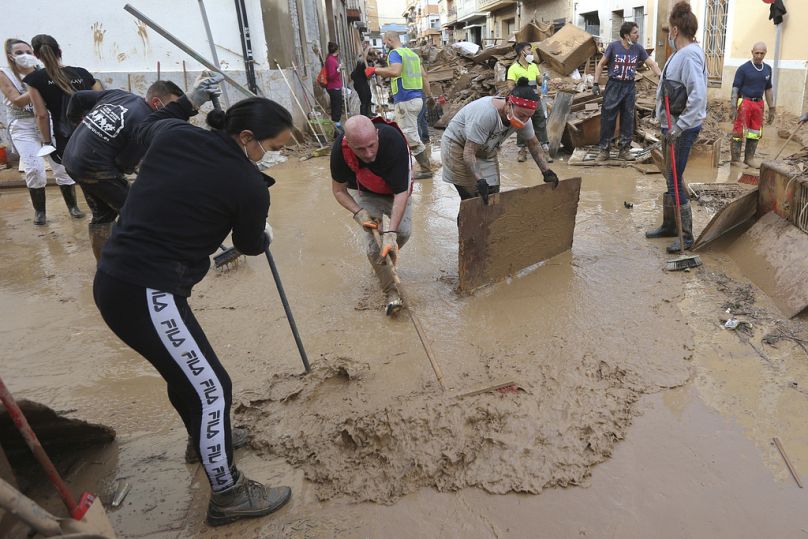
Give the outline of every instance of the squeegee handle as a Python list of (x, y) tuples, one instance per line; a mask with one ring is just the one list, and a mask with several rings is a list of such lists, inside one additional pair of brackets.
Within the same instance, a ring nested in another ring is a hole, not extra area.
[(307, 374), (311, 371), (310, 365), (290, 307), (283, 287), (279, 273), (269, 248), (267, 247), (265, 254), (271, 270), (280, 298), (296, 344)]
[(20, 408), (0, 377), (0, 400), (7, 410), (10, 417), (46, 474), (58, 493), (70, 514), (75, 518), (80, 507), (48, 456)]

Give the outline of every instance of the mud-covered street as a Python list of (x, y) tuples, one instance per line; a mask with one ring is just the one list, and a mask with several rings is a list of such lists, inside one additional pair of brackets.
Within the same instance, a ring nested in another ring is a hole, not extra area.
[[(327, 157), (302, 162), (294, 158), (269, 170), (278, 182), (272, 189), (273, 252), (313, 368), (305, 376), (265, 258), (250, 258), (227, 272), (210, 272), (189, 301), (234, 382), (233, 422), (251, 431), (250, 447), (236, 451), (239, 467), (255, 479), (293, 487), (292, 501), (275, 515), (211, 530), (203, 525), (209, 491), (199, 465), (184, 465), (185, 430), (166, 397), (164, 382), (146, 361), (119, 341), (104, 324), (92, 300), (93, 261), (85, 221), (70, 220), (55, 191), (49, 191), (48, 227), (34, 227), (25, 189), (0, 189), (3, 379), (17, 396), (117, 429), (118, 439), (69, 474), (71, 481), (109, 496), (117, 479), (133, 484), (127, 499), (109, 514), (120, 537), (693, 537), (808, 537), (804, 490), (798, 488), (771, 439), (779, 437), (799, 473), (808, 469), (808, 315), (790, 320), (745, 276), (733, 257), (745, 256), (730, 247), (737, 232), (699, 252), (705, 265), (688, 272), (665, 272), (665, 240), (645, 240), (643, 231), (658, 224), (663, 177), (629, 168), (552, 166), (561, 178), (583, 177), (572, 251), (470, 295), (457, 294), (457, 194), (439, 178), (416, 183), (413, 198), (413, 235), (399, 256), (399, 274), (446, 377), (447, 391), (442, 391), (405, 310), (396, 320), (384, 316), (382, 295), (366, 259), (358, 227), (332, 197)], [(500, 156), (503, 190), (539, 184), (542, 179), (534, 163), (516, 163), (516, 146), (510, 140)], [(738, 168), (687, 168), (688, 182), (737, 181)], [(516, 381), (520, 391), (457, 395), (505, 380)], [(694, 204), (695, 234), (705, 226), (715, 210)], [(742, 313), (747, 324), (734, 331), (722, 327), (728, 311)], [(762, 148), (763, 158), (782, 143), (776, 138)]]

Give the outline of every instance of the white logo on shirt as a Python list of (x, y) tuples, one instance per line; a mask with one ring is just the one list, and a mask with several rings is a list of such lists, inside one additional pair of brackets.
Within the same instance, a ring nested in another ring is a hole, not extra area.
[(106, 141), (117, 137), (125, 125), (125, 115), (129, 110), (121, 105), (103, 104), (98, 106), (85, 116), (82, 122), (85, 125), (94, 133)]

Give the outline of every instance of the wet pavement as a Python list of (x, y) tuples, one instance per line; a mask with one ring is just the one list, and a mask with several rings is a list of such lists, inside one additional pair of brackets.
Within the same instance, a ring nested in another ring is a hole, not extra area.
[[(552, 166), (561, 178), (584, 177), (572, 251), (514, 278), (466, 296), (457, 295), (457, 194), (437, 178), (414, 186), (414, 235), (402, 252), (398, 270), (447, 378), (450, 396), (442, 395), (407, 315), (390, 321), (381, 314), (382, 299), (349, 214), (332, 199), (326, 157), (275, 166), (270, 217), (276, 235), (272, 250), (315, 371), (339, 364), (358, 375), (299, 378), (302, 367), (264, 258), (251, 258), (225, 274), (212, 271), (195, 290), (190, 304), (234, 381), (235, 418), (252, 430), (254, 447), (237, 451), (238, 464), (251, 478), (293, 486), (293, 501), (272, 517), (216, 529), (202, 525), (209, 489), (198, 465), (184, 465), (185, 435), (155, 371), (111, 334), (93, 306), (91, 288), (94, 265), (84, 221), (71, 221), (56, 189), (49, 189), (49, 227), (34, 227), (27, 193), (20, 189), (0, 191), (0, 217), (4, 255), (0, 270), (4, 380), (15, 394), (117, 429), (118, 443), (97, 452), (72, 477), (76, 485), (104, 493), (122, 479), (134, 485), (122, 507), (109, 513), (121, 537), (649, 537), (808, 537), (804, 492), (796, 486), (771, 440), (779, 436), (799, 472), (808, 468), (808, 352), (787, 338), (772, 346), (761, 341), (777, 327), (806, 335), (807, 315), (787, 324), (771, 300), (751, 284), (725, 250), (731, 238), (701, 253), (705, 266), (688, 273), (664, 273), (666, 242), (645, 240), (642, 231), (658, 224), (663, 178), (632, 169)], [(380, 420), (379, 410), (409, 418), (420, 409), (477, 419), (474, 428), (433, 432), (427, 439), (406, 438), (403, 429), (421, 433), (413, 420), (399, 428)], [(332, 434), (361, 418), (367, 435), (383, 429), (400, 444), (395, 450), (354, 439), (369, 453), (348, 458)], [(502, 155), (503, 189), (539, 184), (541, 176), (533, 163), (516, 163), (516, 148), (510, 143)], [(487, 394), (469, 401), (450, 400), (457, 392), (506, 378), (519, 380), (529, 391), (516, 395)], [(720, 322), (729, 304), (744, 306), (752, 326), (746, 333), (724, 330)], [(440, 457), (450, 438), (462, 439), (461, 450), (475, 458), (449, 471)], [(720, 169), (687, 169), (688, 181), (731, 181), (738, 171), (725, 165)], [(272, 394), (300, 381), (300, 399), (283, 402)], [(711, 215), (696, 206), (696, 229), (701, 230)], [(415, 462), (431, 473), (401, 473)], [(387, 467), (370, 461), (383, 455)]]

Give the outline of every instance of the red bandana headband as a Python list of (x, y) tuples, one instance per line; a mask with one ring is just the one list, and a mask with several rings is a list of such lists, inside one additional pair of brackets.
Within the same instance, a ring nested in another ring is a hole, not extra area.
[(538, 105), (538, 101), (516, 97), (517, 96), (510, 95), (507, 99), (508, 103), (512, 104), (516, 106), (532, 110), (536, 110)]

